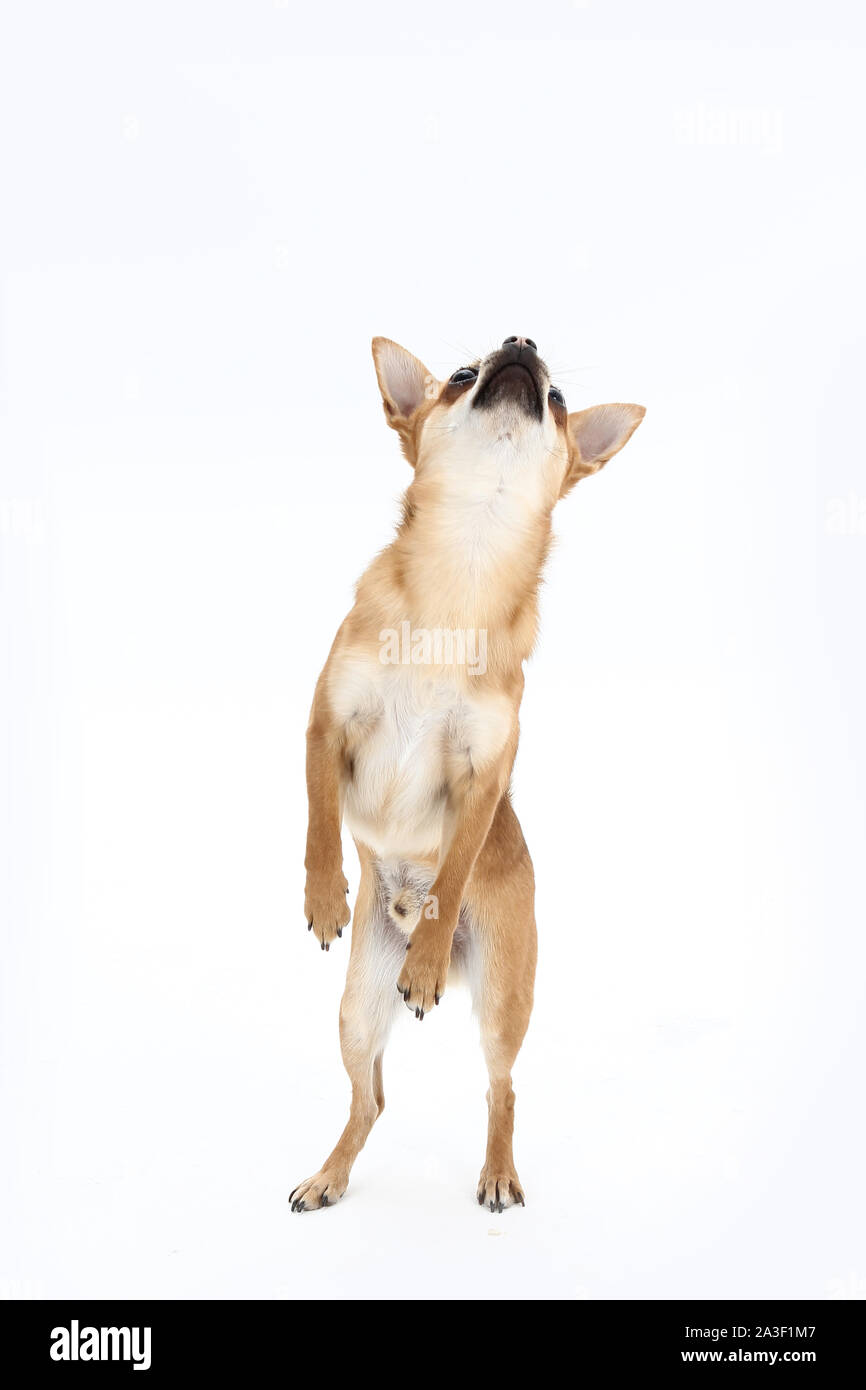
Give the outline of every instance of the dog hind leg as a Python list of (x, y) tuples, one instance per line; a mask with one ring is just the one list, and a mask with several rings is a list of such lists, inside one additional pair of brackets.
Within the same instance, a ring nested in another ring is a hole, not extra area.
[(524, 1192), (515, 1167), (512, 1148), (515, 1098), (510, 1074), (527, 1029), (532, 1007), (536, 952), (536, 934), (533, 905), (534, 881), (531, 862), (511, 803), (504, 798), (495, 818), (491, 833), (477, 863), (467, 893), (467, 907), (472, 929), (474, 957), (470, 977), (474, 1008), (480, 1019), (482, 1046), (489, 1074), (487, 1151), (477, 1188), (478, 1203), (499, 1211), (517, 1203), (524, 1205)]
[(375, 866), (362, 851), (362, 877), (353, 921), (350, 961), (340, 1011), (340, 1037), (343, 1060), (353, 1088), (349, 1119), (336, 1145), (317, 1174), (297, 1186), (289, 1196), (293, 1211), (311, 1211), (336, 1203), (345, 1192), (353, 1165), (384, 1105), (382, 1070), (383, 1052), (400, 1000), (394, 985), (405, 954), (405, 938), (387, 918), (387, 909)]

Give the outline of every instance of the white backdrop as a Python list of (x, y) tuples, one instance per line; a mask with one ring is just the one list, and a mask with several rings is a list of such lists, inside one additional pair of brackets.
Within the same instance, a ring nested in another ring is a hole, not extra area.
[[(866, 1295), (863, 1172), (866, 473), (859, 406), (863, 379), (863, 11), (852, 2), (442, 3), (115, 3), (14, 7), (0, 52), (2, 693), (2, 1291), (16, 1295), (552, 1298)], [(286, 1196), (329, 1152), (348, 1109), (336, 1020), (349, 942), (318, 952), (303, 923), (304, 731), (314, 681), (363, 565), (388, 540), (408, 471), (383, 421), (368, 347), (374, 332), (402, 341), (441, 375), (513, 332), (534, 336), (574, 409), (611, 398), (645, 403), (648, 418), (622, 455), (562, 504), (523, 713), (514, 798), (537, 867), (540, 958), (534, 1022), (517, 1066), (516, 1156), (528, 1207), (492, 1217), (473, 1201), (484, 1148), (486, 1078), (466, 995), (451, 989), (431, 1021), (400, 1020), (385, 1060), (387, 1106), (338, 1209), (290, 1217)]]

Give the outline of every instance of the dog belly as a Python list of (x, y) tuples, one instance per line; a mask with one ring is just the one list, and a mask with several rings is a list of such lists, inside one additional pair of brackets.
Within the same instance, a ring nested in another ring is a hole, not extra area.
[(395, 764), (393, 758), (376, 759), (376, 749), (365, 749), (356, 757), (351, 780), (346, 789), (345, 820), (353, 835), (364, 843), (383, 861), (411, 860), (437, 854), (441, 842), (445, 804), (441, 768), (435, 767), (417, 750), (408, 765)]

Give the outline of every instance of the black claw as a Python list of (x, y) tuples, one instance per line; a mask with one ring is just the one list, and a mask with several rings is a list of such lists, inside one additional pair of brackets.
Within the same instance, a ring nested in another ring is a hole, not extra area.
[(478, 1192), (477, 1197), (478, 1204), (482, 1206), (484, 1205), (484, 1191), (483, 1189)]
[(520, 1192), (516, 1193), (516, 1198), (519, 1202), (522, 1207), (525, 1207), (525, 1202), (524, 1195)]
[(336, 933), (338, 938), (342, 938), (342, 928), (338, 928)]
[(305, 1203), (303, 1199), (298, 1203), (297, 1209), (299, 1213), (305, 1211)]
[(321, 1198), (321, 1203), (322, 1207), (327, 1207), (329, 1204), (329, 1199), (325, 1191)]
[(411, 948), (412, 944), (411, 940), (408, 940), (405, 948), (407, 952)]
[(491, 1213), (493, 1213), (495, 1209), (495, 1204), (493, 1200), (491, 1200), (489, 1204), (489, 1209)]
[(404, 994), (403, 987), (397, 981), (396, 987), (398, 991), (399, 992), (400, 992), (402, 996)]
[(423, 1021), (425, 1015), (425, 1011), (421, 1008), (419, 1016), (421, 1021), (422, 1020)]
[(313, 919), (309, 919), (308, 922), (308, 931), (311, 931), (313, 926)]
[(324, 949), (329, 952), (330, 947), (330, 943), (326, 943)]
[(441, 997), (439, 993), (435, 993), (435, 1005), (439, 1006), (438, 1005), (440, 1001), (440, 997)]
[(348, 886), (347, 886), (345, 890), (345, 894), (348, 895), (349, 895), (350, 890)]

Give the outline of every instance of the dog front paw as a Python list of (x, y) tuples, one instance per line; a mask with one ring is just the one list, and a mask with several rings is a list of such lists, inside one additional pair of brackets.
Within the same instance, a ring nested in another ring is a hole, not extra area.
[(314, 933), (323, 950), (329, 950), (330, 944), (335, 938), (341, 936), (343, 927), (348, 924), (351, 915), (347, 901), (348, 883), (341, 872), (327, 879), (308, 874), (305, 895), (305, 913), (308, 929)]
[(416, 929), (407, 945), (406, 959), (397, 981), (397, 988), (410, 1010), (414, 1010), (416, 1018), (423, 1019), (426, 1012), (439, 1003), (444, 990), (450, 962), (450, 939), (443, 945), (441, 937)]

